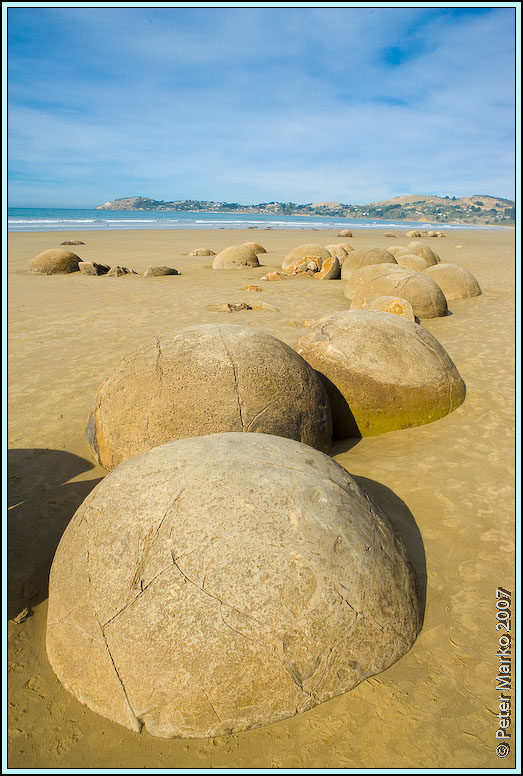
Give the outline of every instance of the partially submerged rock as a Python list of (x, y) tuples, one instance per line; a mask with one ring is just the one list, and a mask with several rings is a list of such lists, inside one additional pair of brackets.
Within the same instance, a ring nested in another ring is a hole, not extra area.
[(421, 232), (415, 230), (411, 230), (405, 233), (406, 238), (407, 237), (412, 238), (417, 238), (421, 237)]
[(216, 255), (214, 251), (213, 251), (208, 248), (198, 248), (191, 250), (188, 254), (188, 256), (192, 257), (199, 256), (214, 256)]
[(429, 265), (428, 260), (419, 255), (407, 253), (399, 253), (396, 257), (397, 262), (400, 267), (418, 272), (423, 272)]
[(359, 309), (386, 312), (392, 314), (398, 315), (412, 321), (417, 321), (412, 306), (409, 301), (397, 296), (380, 296), (373, 298), (358, 298), (357, 302), (351, 303), (351, 310), (355, 309)]
[(332, 244), (325, 246), (325, 249), (328, 250), (332, 257), (337, 258), (341, 265), (349, 253), (352, 249), (345, 244)]
[(394, 233), (390, 232), (385, 232), (384, 235), (385, 237), (392, 238), (396, 238), (396, 235)]
[(341, 279), (348, 279), (354, 271), (363, 267), (386, 263), (397, 264), (395, 257), (389, 251), (379, 248), (361, 248), (350, 252), (344, 261), (341, 270)]
[(316, 244), (302, 244), (289, 252), (282, 261), (282, 269), (285, 269), (296, 263), (296, 261), (306, 258), (315, 258), (318, 262), (320, 269), (322, 262), (330, 257), (330, 252), (326, 249)]
[(476, 278), (471, 272), (460, 266), (450, 263), (442, 262), (425, 270), (424, 274), (430, 277), (441, 289), (448, 301), (453, 300), (473, 297), (481, 295), (482, 291)]
[(105, 265), (94, 262), (87, 262), (81, 261), (78, 265), (79, 271), (83, 274), (93, 276), (98, 276), (103, 275), (108, 273), (110, 269), (111, 269), (109, 265)]
[(454, 364), (440, 343), (426, 329), (398, 315), (362, 310), (332, 313), (307, 327), (295, 348), (324, 378), (331, 401), (334, 435), (340, 438), (376, 435), (387, 431), (421, 425), (437, 420), (460, 406), (465, 397), (465, 386)]
[(78, 271), (81, 260), (76, 254), (70, 251), (58, 248), (60, 249), (49, 249), (39, 254), (30, 262), (28, 272), (31, 274), (42, 274), (46, 275), (59, 274), (67, 274)]
[(168, 337), (161, 337), (126, 356), (100, 387), (88, 420), (87, 437), (96, 460), (107, 469), (112, 469), (122, 461), (165, 442), (184, 437), (231, 431), (270, 433), (296, 439), (323, 450), (329, 450), (331, 430), (330, 409), (324, 388), (318, 376), (290, 347), (274, 337), (247, 327), (221, 324), (190, 326)]
[(243, 246), (230, 246), (215, 256), (212, 267), (214, 269), (241, 269), (247, 267), (259, 267), (259, 262), (257, 256), (252, 250)]
[(344, 294), (358, 306), (363, 298), (373, 298), (385, 295), (398, 295), (409, 301), (412, 306), (415, 315), (419, 318), (433, 318), (447, 315), (448, 311), (446, 298), (438, 285), (431, 280), (426, 274), (404, 269), (398, 265), (380, 264), (362, 268), (351, 275), (347, 282)]
[(66, 240), (61, 243), (61, 245), (81, 245), (85, 244), (83, 241), (79, 240)]
[(347, 237), (352, 238), (353, 236), (352, 232), (349, 230), (340, 230), (337, 235), (339, 237)]
[(109, 270), (106, 274), (106, 277), (120, 277), (125, 275), (134, 274), (139, 274), (133, 270), (126, 267), (121, 266), (117, 265)]
[(256, 254), (261, 253), (266, 253), (266, 249), (264, 247), (257, 243), (253, 242), (247, 242), (243, 243), (243, 247), (245, 247), (251, 250)]
[(152, 277), (170, 275), (179, 275), (181, 274), (177, 269), (166, 266), (151, 266), (144, 272), (144, 277)]
[(244, 286), (242, 290), (244, 291), (257, 292), (261, 292), (262, 288), (254, 284), (249, 284), (245, 286)]
[(418, 242), (412, 242), (407, 246), (411, 254), (418, 255), (422, 257), (427, 261), (428, 265), (434, 265), (439, 263), (440, 259), (439, 255), (428, 246), (422, 243)]
[(404, 545), (385, 514), (344, 469), (326, 455), (298, 442), (268, 435), (227, 433), (170, 442), (123, 463), (94, 488), (68, 524), (56, 552), (50, 575), (46, 646), (50, 664), (65, 689), (96, 713), (138, 733), (144, 726), (151, 735), (166, 738), (212, 737), (255, 728), (291, 717), (345, 692), (394, 663), (409, 650), (421, 628), (421, 609), (416, 579)]

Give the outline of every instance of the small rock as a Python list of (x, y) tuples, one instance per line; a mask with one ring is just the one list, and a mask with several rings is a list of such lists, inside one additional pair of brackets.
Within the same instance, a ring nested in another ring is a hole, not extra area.
[(385, 237), (392, 238), (396, 238), (396, 235), (394, 233), (390, 232), (385, 232), (384, 235)]
[(81, 245), (85, 244), (83, 241), (79, 240), (66, 240), (61, 243), (61, 245)]
[(138, 274), (134, 270), (124, 267), (118, 265), (108, 270), (106, 277), (118, 277), (129, 274)]
[(32, 616), (33, 612), (29, 607), (24, 607), (13, 619), (12, 621), (18, 624), (25, 622), (28, 618)]
[(197, 256), (213, 256), (217, 254), (208, 248), (196, 248), (189, 252), (188, 255), (192, 257)]
[(280, 271), (276, 271), (274, 272), (270, 272), (261, 278), (261, 280), (272, 281), (279, 281), (283, 279), (287, 275), (282, 275)]
[(85, 275), (96, 276), (107, 274), (110, 270), (110, 266), (101, 264), (94, 262), (87, 262), (83, 261), (78, 264), (80, 272)]
[(259, 286), (255, 285), (245, 285), (242, 290), (245, 291), (257, 292), (261, 292), (262, 290)]
[(180, 275), (181, 273), (177, 270), (173, 268), (165, 266), (154, 266), (148, 268), (144, 274), (144, 277), (152, 277), (170, 275)]

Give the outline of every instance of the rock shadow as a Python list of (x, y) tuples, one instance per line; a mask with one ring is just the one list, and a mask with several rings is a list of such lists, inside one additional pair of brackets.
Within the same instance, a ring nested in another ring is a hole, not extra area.
[(87, 460), (62, 450), (46, 449), (10, 449), (8, 453), (8, 501), (7, 524), (8, 548), (7, 556), (8, 570), (8, 619), (13, 618), (26, 607), (30, 607), (47, 598), (49, 570), (58, 544), (65, 529), (76, 510), (93, 488), (102, 478), (72, 483), (68, 481), (80, 474), (95, 468), (94, 464)]
[(371, 498), (380, 506), (390, 519), (396, 531), (400, 535), (404, 542), (415, 570), (419, 588), (422, 618), (423, 623), (426, 603), (427, 579), (426, 557), (422, 537), (415, 520), (407, 505), (391, 490), (380, 483), (362, 476), (352, 475), (357, 484), (364, 489)]

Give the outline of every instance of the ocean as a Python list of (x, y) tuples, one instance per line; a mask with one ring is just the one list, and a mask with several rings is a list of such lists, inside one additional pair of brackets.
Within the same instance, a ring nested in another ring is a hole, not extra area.
[(134, 229), (244, 229), (250, 227), (279, 229), (309, 229), (376, 228), (389, 230), (411, 228), (451, 231), (453, 229), (498, 229), (503, 227), (467, 224), (445, 224), (439, 223), (384, 220), (371, 220), (336, 217), (235, 214), (227, 213), (142, 211), (78, 209), (8, 208), (7, 231), (18, 232), (49, 231), (74, 231)]

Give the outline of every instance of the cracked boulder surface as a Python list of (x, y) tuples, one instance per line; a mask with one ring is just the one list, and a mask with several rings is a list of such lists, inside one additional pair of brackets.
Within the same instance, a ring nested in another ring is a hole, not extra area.
[(332, 425), (329, 399), (321, 379), (305, 360), (289, 346), (272, 336), (245, 326), (218, 324), (206, 324), (186, 328), (171, 336), (159, 338), (126, 356), (100, 387), (88, 420), (87, 438), (94, 456), (101, 465), (110, 470), (126, 459), (174, 439), (232, 431), (268, 433), (291, 438), (327, 452), (331, 443)]
[(51, 569), (46, 646), (49, 660), (63, 687), (94, 711), (138, 733), (144, 726), (151, 735), (162, 737), (209, 737), (250, 729), (288, 718), (352, 689), (364, 679), (384, 670), (410, 649), (422, 625), (418, 589), (406, 550), (385, 515), (345, 470), (325, 454), (293, 440), (262, 434), (226, 433), (169, 442), (121, 464), (95, 487), (74, 515), (59, 544)]
[(281, 269), (285, 269), (307, 257), (311, 257), (317, 259), (320, 270), (323, 262), (331, 257), (330, 251), (316, 244), (303, 244), (289, 251), (283, 260)]
[(445, 316), (448, 312), (447, 301), (445, 296), (440, 287), (429, 277), (424, 273), (402, 268), (396, 264), (384, 263), (364, 267), (353, 272), (348, 278), (344, 293), (345, 297), (358, 304), (364, 297), (371, 298), (386, 295), (398, 295), (410, 302), (415, 316), (419, 318), (432, 318)]
[(384, 432), (426, 424), (443, 417), (461, 405), (465, 398), (465, 385), (448, 353), (433, 335), (416, 323), (386, 312), (366, 310), (353, 310), (328, 315), (313, 322), (297, 342), (296, 349), (324, 378), (331, 402), (334, 437), (341, 438), (376, 435)]

